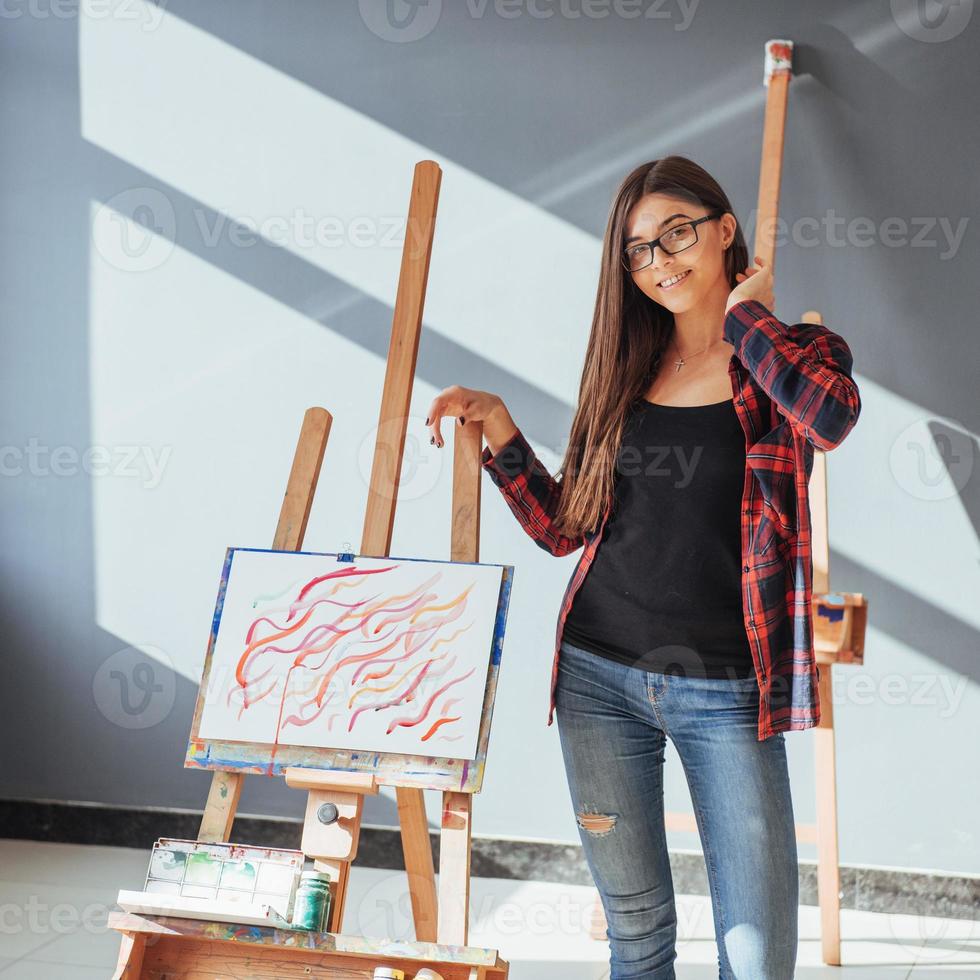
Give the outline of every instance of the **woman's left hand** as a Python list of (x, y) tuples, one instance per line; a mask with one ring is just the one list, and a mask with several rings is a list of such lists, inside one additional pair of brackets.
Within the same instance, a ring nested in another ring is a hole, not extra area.
[(731, 306), (738, 302), (748, 300), (756, 300), (772, 311), (774, 303), (773, 278), (771, 267), (762, 257), (757, 255), (755, 259), (756, 267), (750, 266), (745, 272), (736, 274), (737, 286), (731, 291), (726, 304), (726, 315)]

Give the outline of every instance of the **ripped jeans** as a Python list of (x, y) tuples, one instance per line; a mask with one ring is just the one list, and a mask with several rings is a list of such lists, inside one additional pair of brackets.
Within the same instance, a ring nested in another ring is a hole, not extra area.
[(605, 912), (610, 950), (610, 979), (673, 980), (677, 920), (664, 823), (663, 764), (667, 737), (681, 759), (694, 808), (706, 863), (722, 980), (793, 980), (798, 938), (798, 869), (795, 827), (783, 733), (757, 741), (759, 687), (754, 676), (746, 680), (710, 679), (649, 672), (610, 661), (563, 641), (559, 658), (555, 710), (569, 788), (583, 849)]

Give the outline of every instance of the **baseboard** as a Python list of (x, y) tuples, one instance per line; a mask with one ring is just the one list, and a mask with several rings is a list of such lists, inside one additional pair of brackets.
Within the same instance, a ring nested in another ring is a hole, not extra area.
[[(125, 847), (148, 850), (159, 837), (196, 839), (201, 813), (187, 810), (120, 808), (96, 804), (0, 800), (0, 838)], [(865, 866), (841, 866), (841, 907), (876, 912), (934, 916), (975, 920), (980, 903), (980, 876), (962, 875)], [(473, 836), (470, 868), (473, 876), (591, 885), (592, 879), (579, 845)], [(235, 819), (233, 839), (263, 846), (300, 847), (301, 821), (243, 815)], [(362, 825), (356, 863), (372, 868), (405, 870), (398, 829)], [(696, 852), (672, 851), (670, 857), (674, 886), (677, 893), (709, 895), (702, 854)], [(800, 862), (800, 904), (817, 905), (816, 865), (812, 862)], [(434, 859), (438, 868), (439, 833), (430, 829)]]

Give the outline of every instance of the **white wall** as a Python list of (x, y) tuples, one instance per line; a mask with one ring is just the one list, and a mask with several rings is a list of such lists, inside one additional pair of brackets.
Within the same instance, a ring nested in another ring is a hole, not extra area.
[[(751, 243), (763, 105), (762, 44), (771, 35), (797, 39), (799, 74), (792, 84), (782, 201), (790, 231), (778, 254), (777, 314), (791, 322), (812, 307), (851, 344), (864, 407), (858, 427), (829, 458), (833, 586), (870, 596), (866, 666), (836, 668), (842, 862), (980, 873), (977, 833), (978, 663), (975, 329), (972, 277), (979, 250), (967, 203), (976, 199), (977, 135), (967, 82), (976, 25), (939, 44), (884, 11), (838, 3), (802, 4), (776, 19), (745, 2), (707, 9), (662, 6), (659, 18), (537, 16), (448, 4), (429, 31), (410, 43), (377, 35), (352, 5), (208, 3), (93, 7), (80, 17), (9, 5), (2, 38), (3, 375), (3, 612), (6, 672), (0, 732), (16, 748), (0, 776), (2, 797), (202, 807), (209, 777), (180, 768), (225, 546), (270, 546), (303, 409), (321, 404), (336, 416), (305, 547), (324, 551), (359, 542), (412, 166), (431, 157), (444, 173), (393, 554), (448, 556), (451, 447), (431, 448), (421, 425), (433, 393), (451, 382), (498, 391), (552, 470), (566, 437), (592, 312), (601, 236), (615, 184), (634, 164), (674, 151), (696, 158), (727, 187)], [(515, 564), (516, 573), (485, 788), (475, 803), (475, 833), (578, 842), (555, 727), (546, 727), (555, 616), (575, 558), (553, 559), (529, 541), (486, 479), (481, 560)], [(797, 820), (814, 822), (812, 731), (788, 735)], [(303, 801), (275, 780), (248, 779), (243, 812), (298, 815)], [(683, 770), (669, 751), (667, 807), (690, 810)], [(393, 792), (368, 802), (367, 821), (395, 825)], [(139, 661), (152, 667), (152, 689), (141, 691)], [(693, 835), (671, 834), (672, 846), (698, 847)]]

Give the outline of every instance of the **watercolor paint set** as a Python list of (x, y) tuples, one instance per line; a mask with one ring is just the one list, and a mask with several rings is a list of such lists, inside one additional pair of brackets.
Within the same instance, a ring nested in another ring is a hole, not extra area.
[(153, 846), (143, 892), (120, 891), (119, 905), (128, 911), (268, 924), (289, 924), (305, 859), (303, 851), (260, 847), (229, 843), (213, 843), (161, 838)]

